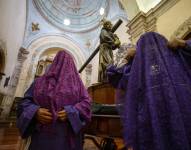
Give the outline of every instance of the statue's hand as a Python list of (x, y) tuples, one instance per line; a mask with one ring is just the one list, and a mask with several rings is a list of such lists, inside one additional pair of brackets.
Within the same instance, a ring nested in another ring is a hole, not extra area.
[(115, 39), (114, 45), (118, 48), (119, 46), (120, 48), (121, 43), (119, 39)]

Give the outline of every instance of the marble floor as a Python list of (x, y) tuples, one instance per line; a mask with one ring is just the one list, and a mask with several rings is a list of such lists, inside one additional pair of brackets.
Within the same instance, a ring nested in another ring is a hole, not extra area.
[[(21, 138), (19, 137), (19, 133), (14, 123), (8, 123), (10, 122), (4, 123), (6, 122), (0, 122), (0, 150), (19, 150), (20, 142), (21, 142)], [(84, 145), (84, 150), (99, 150), (92, 141), (93, 140), (86, 139)], [(120, 140), (116, 140), (116, 143), (119, 143), (118, 146), (120, 150), (121, 141)], [(100, 140), (99, 138), (95, 139), (99, 142)]]

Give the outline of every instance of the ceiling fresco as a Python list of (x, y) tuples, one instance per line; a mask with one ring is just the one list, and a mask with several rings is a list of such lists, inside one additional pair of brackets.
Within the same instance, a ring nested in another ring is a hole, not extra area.
[[(83, 32), (91, 29), (96, 27), (99, 23), (102, 18), (107, 14), (108, 6), (109, 5), (107, 0), (33, 0), (34, 3), (38, 10), (41, 14), (44, 17), (53, 25), (61, 29), (66, 30), (72, 32)], [(100, 15), (100, 10), (104, 11), (104, 15)]]

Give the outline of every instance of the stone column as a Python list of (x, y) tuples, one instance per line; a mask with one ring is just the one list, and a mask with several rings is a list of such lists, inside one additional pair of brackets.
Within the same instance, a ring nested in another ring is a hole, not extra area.
[(86, 84), (85, 82), (86, 87), (89, 87), (91, 83), (91, 79), (92, 69), (92, 64), (88, 64), (85, 69), (86, 75)]
[(25, 60), (26, 60), (27, 56), (30, 53), (27, 50), (21, 47), (18, 53), (17, 59), (17, 63), (16, 64), (13, 72), (9, 83), (8, 85), (8, 89), (5, 96), (4, 97), (2, 104), (2, 106), (1, 106), (3, 109), (2, 114), (1, 112), (0, 118), (5, 119), (9, 116), (9, 113), (11, 109), (11, 107), (14, 101), (14, 97), (17, 85), (19, 80), (19, 75), (20, 77), (22, 67)]

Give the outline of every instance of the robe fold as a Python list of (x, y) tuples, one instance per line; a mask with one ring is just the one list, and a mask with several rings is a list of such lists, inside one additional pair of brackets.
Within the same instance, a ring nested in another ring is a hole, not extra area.
[[(70, 105), (66, 106), (62, 106), (67, 113), (68, 119), (66, 122), (56, 122), (56, 123), (53, 128), (55, 130), (51, 131), (47, 131), (45, 126), (41, 125), (38, 124), (35, 115), (40, 106), (36, 104), (33, 100), (33, 84), (32, 84), (25, 94), (24, 98), (23, 99), (20, 103), (17, 111), (18, 111), (17, 115), (18, 113), (17, 127), (18, 127), (21, 134), (22, 138), (27, 138), (31, 135), (32, 142), (29, 148), (29, 150), (40, 150), (44, 149), (49, 150), (55, 149), (53, 150), (63, 150), (63, 147), (65, 148), (64, 150), (82, 150), (83, 137), (81, 129), (85, 128), (86, 123), (81, 117), (80, 119), (79, 111), (74, 107)], [(73, 144), (73, 149), (72, 147), (71, 143)], [(51, 132), (55, 132), (56, 133), (51, 133)]]
[[(167, 47), (168, 41), (160, 34), (152, 32), (148, 32), (141, 36), (137, 43), (136, 52), (130, 71), (128, 79), (128, 83), (125, 89), (123, 89), (123, 94), (118, 96), (118, 98), (121, 103), (121, 113), (120, 113), (123, 126), (124, 139), (127, 147), (131, 147), (135, 150), (191, 150), (191, 41), (186, 41), (186, 47), (177, 49), (175, 52)], [(127, 81), (122, 79), (122, 75), (118, 75), (115, 80), (109, 80), (116, 85)]]
[[(17, 126), (21, 134), (21, 137), (25, 139), (31, 136), (31, 142), (28, 150), (83, 150), (83, 130), (90, 121), (91, 117), (91, 101), (85, 88), (78, 74), (71, 56), (65, 52), (61, 50), (56, 56), (48, 72), (44, 75), (34, 81), (34, 82), (26, 92), (22, 101), (18, 104), (17, 117)], [(38, 122), (35, 116), (37, 111), (40, 107), (43, 108), (49, 109), (53, 116), (53, 122), (45, 125)], [(67, 114), (67, 118), (64, 122), (59, 120), (57, 114), (60, 110), (65, 110)]]

